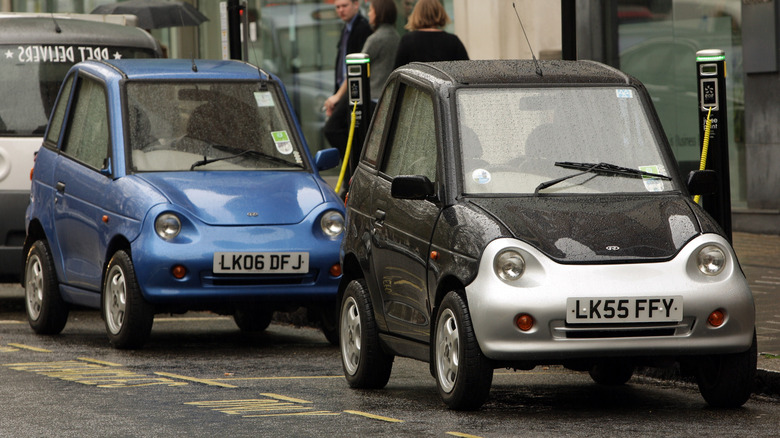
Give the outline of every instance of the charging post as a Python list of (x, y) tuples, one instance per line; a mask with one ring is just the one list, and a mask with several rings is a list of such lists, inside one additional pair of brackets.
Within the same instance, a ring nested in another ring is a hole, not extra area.
[(350, 111), (355, 107), (355, 128), (353, 136), (350, 157), (350, 175), (352, 174), (357, 165), (365, 138), (370, 120), (369, 110), (371, 102), (370, 87), (370, 60), (368, 55), (364, 53), (353, 53), (346, 56), (347, 82), (347, 89)]
[(698, 90), (700, 138), (703, 145), (708, 115), (711, 123), (706, 161), (706, 169), (714, 170), (717, 176), (717, 192), (711, 195), (703, 195), (702, 200), (702, 206), (721, 226), (728, 239), (731, 241), (732, 233), (728, 145), (725, 53), (718, 49), (699, 50), (696, 54), (696, 63)]

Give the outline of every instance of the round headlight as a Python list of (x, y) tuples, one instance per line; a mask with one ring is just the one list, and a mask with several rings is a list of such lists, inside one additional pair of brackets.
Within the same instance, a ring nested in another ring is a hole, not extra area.
[(706, 275), (716, 275), (722, 271), (726, 262), (726, 256), (722, 249), (713, 245), (708, 245), (699, 250), (697, 257), (697, 261), (699, 270)]
[(342, 234), (344, 230), (344, 217), (339, 211), (331, 210), (321, 216), (320, 225), (324, 234), (330, 237), (336, 237)]
[(521, 254), (517, 250), (511, 249), (507, 249), (500, 252), (495, 256), (493, 265), (495, 274), (502, 280), (506, 282), (512, 282), (521, 278), (525, 270), (525, 262)]
[(181, 221), (174, 213), (164, 213), (159, 215), (155, 221), (155, 230), (159, 237), (165, 240), (170, 240), (176, 237), (181, 230)]

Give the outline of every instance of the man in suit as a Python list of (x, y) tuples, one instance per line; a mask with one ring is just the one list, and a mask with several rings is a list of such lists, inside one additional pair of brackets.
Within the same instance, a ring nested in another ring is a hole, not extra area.
[(359, 0), (334, 0), (334, 6), (339, 17), (345, 24), (338, 46), (338, 52), (336, 61), (334, 94), (325, 100), (324, 107), (328, 118), (323, 129), (323, 133), (331, 146), (339, 149), (344, 157), (349, 132), (350, 110), (348, 103), (348, 98), (346, 94), (340, 98), (335, 94), (346, 77), (346, 65), (345, 58), (348, 53), (360, 53), (365, 42), (372, 32), (371, 27), (367, 19), (360, 14), (360, 5)]

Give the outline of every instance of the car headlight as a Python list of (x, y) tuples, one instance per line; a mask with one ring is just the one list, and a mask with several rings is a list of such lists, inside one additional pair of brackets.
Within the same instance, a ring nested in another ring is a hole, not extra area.
[(320, 221), (320, 225), (322, 230), (325, 235), (334, 238), (342, 234), (344, 230), (344, 216), (339, 211), (331, 210), (323, 214)]
[(495, 256), (493, 265), (495, 274), (503, 281), (509, 283), (513, 282), (521, 278), (525, 271), (525, 261), (520, 252), (514, 249), (506, 249), (501, 251)]
[(158, 236), (165, 240), (170, 240), (176, 237), (181, 230), (181, 222), (177, 215), (170, 213), (164, 213), (159, 215), (155, 221), (155, 230)]
[(714, 245), (707, 245), (700, 249), (697, 255), (697, 262), (699, 270), (704, 274), (710, 276), (719, 274), (724, 268), (726, 261), (726, 256), (722, 249)]

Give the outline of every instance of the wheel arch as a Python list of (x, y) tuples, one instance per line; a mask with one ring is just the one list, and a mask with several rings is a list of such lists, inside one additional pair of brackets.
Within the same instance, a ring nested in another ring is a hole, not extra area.
[(101, 280), (100, 285), (101, 285), (100, 290), (101, 297), (100, 302), (100, 309), (101, 319), (104, 315), (104, 303), (102, 298), (103, 290), (103, 286), (106, 279), (105, 277), (107, 273), (108, 264), (115, 253), (120, 250), (124, 250), (132, 260), (131, 246), (129, 241), (123, 236), (119, 235), (120, 236), (114, 236), (107, 246), (103, 260)]
[[(27, 260), (27, 256), (33, 244), (38, 240), (48, 241), (44, 228), (38, 219), (32, 219), (28, 225), (27, 232), (23, 246), (22, 253), (20, 271), (22, 273), (20, 276), (20, 282), (23, 288), (25, 285), (25, 273)], [(55, 262), (55, 270), (58, 269)]]

